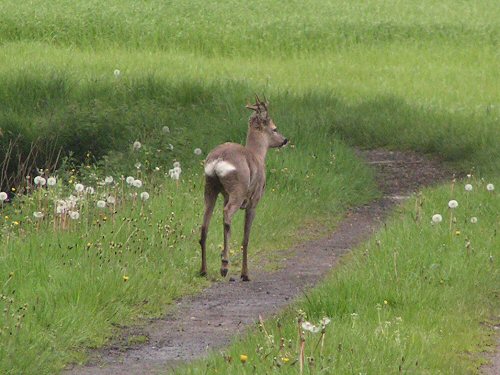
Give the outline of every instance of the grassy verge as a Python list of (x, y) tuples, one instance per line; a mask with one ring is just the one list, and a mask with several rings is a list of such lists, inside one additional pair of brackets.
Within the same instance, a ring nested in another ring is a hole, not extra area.
[[(492, 332), (487, 323), (500, 308), (497, 296), (499, 292), (500, 274), (498, 263), (500, 243), (497, 233), (499, 224), (497, 214), (500, 208), (497, 191), (487, 192), (486, 183), (475, 179), (457, 183), (452, 194), (449, 186), (424, 191), (421, 195), (415, 196), (388, 221), (388, 225), (370, 240), (344, 259), (343, 264), (320, 286), (314, 289), (301, 301), (276, 318), (269, 319), (259, 331), (252, 331), (245, 337), (237, 339), (223, 354), (214, 354), (208, 359), (178, 370), (177, 374), (248, 374), (259, 373), (294, 374), (299, 372), (299, 352), (298, 317), (305, 314), (305, 319), (317, 325), (324, 316), (332, 320), (325, 328), (323, 345), (320, 333), (311, 333), (305, 330), (305, 357), (304, 374), (337, 373), (444, 373), (463, 374), (474, 373), (482, 361), (481, 352), (494, 348), (494, 339), (487, 336)], [(451, 198), (458, 200), (458, 207), (451, 211), (446, 205)], [(443, 222), (431, 223), (432, 216), (437, 213), (442, 214)], [(473, 191), (467, 193), (462, 185), (466, 182), (473, 184)]]

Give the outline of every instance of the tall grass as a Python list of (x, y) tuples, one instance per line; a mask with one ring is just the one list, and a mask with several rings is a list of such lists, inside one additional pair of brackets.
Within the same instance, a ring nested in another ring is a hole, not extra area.
[(33, 40), (59, 46), (106, 49), (119, 46), (128, 49), (186, 51), (215, 56), (286, 56), (331, 51), (360, 44), (381, 44), (399, 42), (407, 44), (431, 42), (474, 45), (478, 42), (483, 45), (497, 46), (499, 41), (499, 4), (493, 0), (483, 1), (479, 3), (428, 0), (417, 3), (409, 1), (385, 2), (369, 1), (355, 4), (342, 1), (317, 1), (306, 4), (299, 2), (258, 1), (250, 3), (231, 1), (213, 3), (198, 0), (187, 2), (165, 2), (157, 0), (139, 4), (121, 0), (114, 0), (104, 3), (97, 1), (75, 1), (59, 0), (48, 3), (40, 0), (22, 4), (9, 0), (4, 2), (1, 13), (0, 38), (3, 42)]

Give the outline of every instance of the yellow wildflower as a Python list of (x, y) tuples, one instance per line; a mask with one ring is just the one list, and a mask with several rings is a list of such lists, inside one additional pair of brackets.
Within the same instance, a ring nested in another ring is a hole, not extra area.
[(240, 360), (242, 363), (246, 363), (248, 359), (248, 356), (244, 354), (241, 354), (240, 356)]
[(129, 277), (125, 275), (123, 277), (123, 281), (126, 282), (129, 280)]

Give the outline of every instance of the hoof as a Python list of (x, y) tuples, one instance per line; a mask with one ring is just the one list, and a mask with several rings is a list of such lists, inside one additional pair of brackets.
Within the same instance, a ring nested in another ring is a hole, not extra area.
[(222, 277), (226, 277), (228, 273), (228, 269), (226, 268), (221, 268), (220, 271), (220, 273)]
[(241, 281), (246, 281), (244, 282), (250, 281), (249, 277), (246, 275), (241, 275)]

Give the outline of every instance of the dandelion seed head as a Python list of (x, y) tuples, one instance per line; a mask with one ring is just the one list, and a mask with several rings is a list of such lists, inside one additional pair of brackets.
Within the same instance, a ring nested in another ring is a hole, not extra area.
[(78, 192), (83, 192), (84, 190), (84, 185), (80, 183), (77, 183), (75, 186), (75, 190)]
[(55, 186), (57, 182), (56, 178), (54, 177), (49, 177), (47, 180), (47, 185), (50, 186)]
[(80, 213), (77, 211), (69, 211), (69, 215), (72, 220), (78, 220), (80, 217)]
[(432, 217), (432, 222), (434, 223), (438, 223), (442, 222), (442, 215), (438, 214), (434, 214)]
[(495, 189), (493, 184), (492, 183), (488, 183), (486, 187), (487, 190), (491, 192), (491, 191), (495, 191), (493, 190)]
[(458, 202), (455, 200), (450, 200), (448, 203), (448, 207), (452, 209), (454, 209), (458, 207)]
[(478, 220), (477, 217), (471, 217), (470, 221), (472, 224), (476, 224)]
[(44, 214), (42, 212), (38, 211), (34, 212), (33, 211), (33, 215), (35, 219), (40, 219), (44, 217)]
[(202, 154), (202, 150), (199, 148), (195, 148), (194, 150), (194, 154), (198, 156)]
[(145, 201), (149, 199), (150, 196), (148, 192), (142, 192), (140, 195), (141, 200)]
[(136, 140), (133, 144), (133, 149), (135, 150), (139, 150), (142, 146), (141, 142), (137, 141)]
[(133, 184), (135, 180), (136, 179), (132, 176), (128, 176), (126, 179), (126, 183), (129, 185), (133, 185)]
[(111, 204), (115, 204), (116, 201), (114, 196), (108, 196), (106, 199), (107, 203)]
[(9, 195), (5, 192), (0, 192), (0, 201), (2, 202), (6, 200), (7, 200), (8, 196)]
[(97, 207), (100, 208), (105, 208), (106, 206), (106, 202), (103, 200), (98, 200), (97, 203)]
[(168, 126), (163, 126), (162, 128), (162, 132), (166, 134), (170, 133), (170, 130)]
[(471, 191), (473, 190), (473, 186), (470, 184), (466, 184), (464, 188), (465, 188), (466, 191)]
[(180, 168), (180, 164), (181, 165), (179, 161), (177, 161), (173, 163), (173, 167), (176, 168)]
[(327, 317), (324, 317), (320, 322), (322, 326), (324, 326), (328, 325), (331, 321), (331, 319)]
[(168, 144), (168, 149), (172, 151), (174, 150), (174, 146), (172, 144)]
[(119, 78), (121, 75), (121, 71), (119, 69), (115, 69), (113, 73), (115, 78)]
[(85, 192), (88, 194), (92, 194), (91, 195), (95, 193), (95, 189), (93, 187), (89, 186), (85, 188)]
[(143, 184), (141, 180), (137, 179), (131, 184), (135, 187), (138, 188), (142, 187)]
[(311, 323), (307, 321), (306, 321), (301, 324), (303, 330), (308, 331), (314, 333), (320, 332), (321, 328), (317, 327)]
[(114, 180), (115, 179), (111, 176), (106, 176), (105, 179), (105, 183), (108, 184), (112, 184)]
[(135, 167), (136, 169), (140, 169), (142, 166), (142, 164), (140, 162), (136, 162), (138, 163), (135, 163)]

